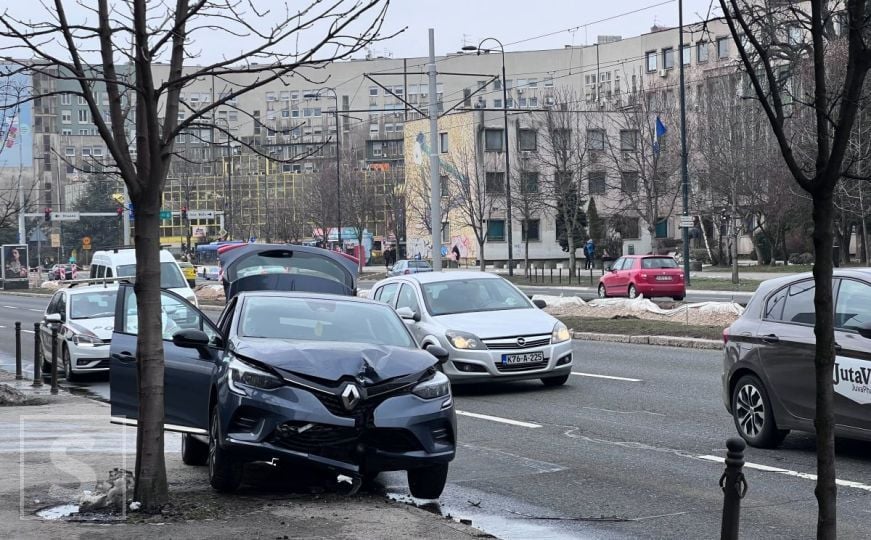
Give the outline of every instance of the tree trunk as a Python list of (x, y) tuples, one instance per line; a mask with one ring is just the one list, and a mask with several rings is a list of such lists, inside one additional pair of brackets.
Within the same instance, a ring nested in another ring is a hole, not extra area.
[[(567, 245), (569, 249), (569, 265), (570, 275), (574, 276), (576, 271), (576, 258), (574, 238), (573, 232), (567, 224), (566, 234)], [(566, 219), (566, 223), (569, 223)]]
[(164, 454), (164, 358), (163, 353), (159, 257), (160, 251), (159, 190), (154, 187), (154, 193), (145, 193), (133, 201), (136, 209), (135, 249), (136, 259), (136, 282), (134, 288), (136, 295), (138, 311), (137, 362), (139, 386), (138, 400), (137, 455), (135, 470), (135, 500), (141, 502), (143, 512), (156, 513), (167, 502), (168, 494)]
[(525, 241), (524, 258), (524, 268), (527, 279), (529, 276), (529, 246), (528, 229), (527, 231), (527, 237)]
[(832, 254), (833, 240), (833, 202), (831, 189), (824, 191), (813, 194), (813, 209), (815, 261), (813, 271), (816, 284), (814, 302), (816, 315), (814, 330), (816, 338), (815, 365), (816, 407), (814, 424), (816, 432), (817, 466), (818, 479), (815, 491), (819, 509), (817, 539), (836, 539), (836, 497), (833, 392), (834, 344), (832, 282), (833, 266)]
[[(730, 237), (731, 241), (730, 248), (730, 255), (732, 271), (731, 280), (734, 285), (739, 283), (738, 253), (738, 238), (737, 229), (734, 229), (732, 234)], [(735, 226), (733, 221), (733, 223), (733, 229)]]

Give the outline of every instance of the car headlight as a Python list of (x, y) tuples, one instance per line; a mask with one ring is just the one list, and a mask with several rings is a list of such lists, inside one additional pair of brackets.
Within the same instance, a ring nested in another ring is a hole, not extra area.
[(565, 324), (561, 322), (557, 322), (553, 329), (552, 333), (551, 342), (552, 344), (561, 343), (567, 341), (571, 339), (571, 334)]
[(446, 332), (446, 336), (454, 348), (464, 350), (485, 350), (487, 348), (479, 338), (473, 334), (465, 332), (455, 331), (451, 330)]
[(418, 384), (412, 389), (412, 393), (421, 398), (426, 399), (432, 399), (450, 395), (451, 389), (449, 379), (442, 372), (436, 372), (436, 374), (431, 378)]
[(102, 344), (102, 340), (95, 336), (83, 334), (75, 334), (72, 339), (73, 343), (78, 346), (93, 346)]
[(236, 357), (232, 357), (229, 366), (229, 383), (231, 388), (238, 393), (246, 393), (238, 386), (242, 386), (266, 390), (271, 390), (279, 387), (283, 385), (282, 380), (278, 377), (244, 362)]

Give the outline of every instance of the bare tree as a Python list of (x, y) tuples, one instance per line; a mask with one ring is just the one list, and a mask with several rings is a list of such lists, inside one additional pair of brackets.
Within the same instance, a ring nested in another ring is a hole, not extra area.
[(819, 508), (817, 538), (835, 538), (837, 534), (833, 394), (833, 373), (835, 354), (832, 282), (833, 265), (832, 256), (833, 239), (834, 189), (852, 164), (846, 157), (860, 103), (868, 99), (864, 85), (871, 63), (871, 51), (867, 42), (869, 6), (867, 0), (847, 0), (844, 6), (842, 37), (836, 36), (831, 18), (831, 1), (814, 0), (804, 3), (782, 2), (757, 2), (749, 0), (720, 0), (720, 4), (739, 53), (745, 73), (768, 121), (786, 165), (795, 181), (812, 199), (815, 292), (814, 296), (816, 349), (815, 356), (815, 379), (816, 385), (815, 418), (818, 480), (815, 492)]
[(537, 222), (540, 226), (542, 214), (548, 209), (545, 203), (541, 176), (536, 163), (531, 159), (520, 159), (517, 166), (512, 171), (511, 191), (510, 195), (512, 199), (512, 214), (521, 220), (521, 233), (524, 246), (524, 269), (527, 276), (529, 275), (529, 253), (531, 224)]
[(598, 137), (600, 130), (594, 130), (588, 134), (588, 129), (594, 127), (587, 123), (584, 114), (571, 110), (571, 105), (581, 101), (573, 91), (561, 89), (555, 96), (556, 107), (539, 114), (537, 121), (541, 142), (537, 157), (540, 167), (547, 170), (542, 183), (546, 194), (543, 199), (556, 215), (558, 237), (563, 236), (565, 248), (569, 255), (569, 269), (573, 274), (576, 270), (576, 250), (582, 246), (586, 216), (584, 209), (585, 191), (584, 174), (591, 170), (591, 161), (598, 161), (604, 149), (604, 133), (599, 145), (592, 137)]
[[(159, 269), (161, 197), (177, 134), (189, 128), (209, 126), (213, 111), (240, 96), (303, 69), (346, 58), (378, 38), (389, 0), (314, 2), (293, 12), (261, 13), (253, 3), (230, 0), (178, 0), (172, 5), (151, 5), (145, 0), (130, 0), (115, 3), (99, 0), (95, 8), (82, 7), (92, 19), (70, 15), (67, 2), (57, 0), (36, 23), (18, 19), (6, 12), (0, 15), (0, 36), (13, 45), (3, 48), (1, 59), (26, 71), (78, 82), (79, 90), (73, 93), (84, 99), (99, 133), (120, 172), (136, 210), (136, 290), (138, 309), (137, 355), (139, 394), (139, 410), (137, 430), (136, 497), (145, 512), (157, 512), (168, 497), (163, 447), (164, 401), (164, 374)], [(212, 63), (194, 66), (194, 42), (201, 33), (223, 33), (237, 50)], [(178, 99), (185, 87), (204, 77), (227, 82), (229, 88), (209, 104), (195, 109)], [(135, 103), (135, 140), (130, 141), (123, 103)], [(97, 83), (104, 85), (109, 98), (107, 119), (94, 90)], [(169, 64), (165, 74), (156, 75), (155, 64), (162, 61)], [(299, 49), (300, 42), (313, 43), (308, 49)], [(186, 118), (179, 120), (179, 110), (187, 110)], [(94, 59), (102, 65), (87, 66)]]

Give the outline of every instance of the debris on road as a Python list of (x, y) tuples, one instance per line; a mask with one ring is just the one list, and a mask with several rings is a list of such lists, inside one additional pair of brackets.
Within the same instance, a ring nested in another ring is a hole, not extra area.
[[(132, 497), (134, 490), (134, 484), (133, 473), (124, 469), (114, 468), (109, 472), (107, 480), (98, 481), (93, 492), (85, 491), (79, 498), (79, 513), (88, 513), (107, 510), (114, 512), (122, 512)], [(130, 503), (132, 509), (133, 503)]]
[(621, 318), (632, 316), (642, 319), (681, 322), (688, 319), (695, 325), (725, 327), (733, 323), (743, 312), (744, 308), (735, 302), (705, 302), (684, 304), (672, 309), (664, 309), (648, 299), (640, 296), (634, 299), (616, 298), (595, 299), (588, 302), (575, 296), (536, 295), (532, 298), (544, 300), (547, 304), (545, 311), (555, 316), (572, 316), (598, 318)]

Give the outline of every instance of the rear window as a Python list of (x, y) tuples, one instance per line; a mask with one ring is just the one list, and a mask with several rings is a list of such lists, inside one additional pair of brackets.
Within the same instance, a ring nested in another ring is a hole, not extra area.
[(782, 321), (787, 322), (812, 325), (815, 323), (815, 316), (814, 297), (815, 289), (813, 280), (809, 280), (798, 283), (789, 286), (786, 302), (783, 310)]
[(678, 268), (678, 266), (675, 260), (670, 257), (650, 257), (642, 259), (642, 268), (645, 269)]
[(261, 274), (285, 273), (315, 277), (332, 280), (353, 287), (353, 281), (349, 274), (339, 263), (320, 255), (298, 251), (283, 249), (282, 250), (266, 251), (246, 257), (229, 265), (225, 278), (231, 282), (247, 276)]
[[(161, 278), (160, 287), (165, 289), (180, 288), (184, 288), (188, 286), (177, 265), (173, 262), (160, 262)], [(136, 271), (136, 264), (130, 264), (128, 265), (119, 265), (117, 269), (118, 271), (118, 277), (135, 277)]]

